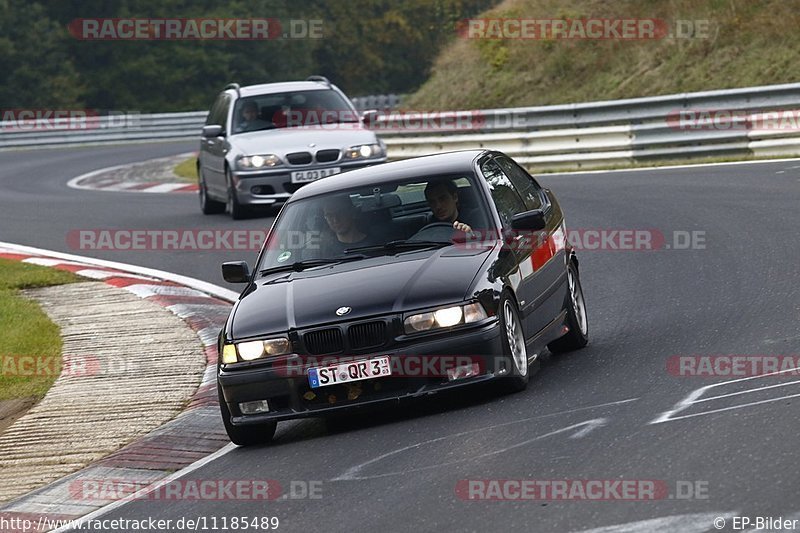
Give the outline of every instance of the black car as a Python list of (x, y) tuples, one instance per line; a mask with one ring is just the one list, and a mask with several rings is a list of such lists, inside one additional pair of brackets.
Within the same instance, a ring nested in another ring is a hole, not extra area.
[(576, 256), (566, 238), (563, 214), (556, 198), (513, 160), (501, 152), (474, 150), (428, 156), (352, 171), (333, 180), (319, 180), (297, 191), (282, 209), (272, 227), (252, 273), (245, 262), (226, 262), (222, 268), (226, 281), (247, 284), (219, 337), (218, 391), (223, 420), (231, 441), (243, 445), (271, 440), (279, 420), (323, 415), (343, 409), (412, 397), (491, 380), (517, 392), (527, 386), (531, 365), (546, 346), (553, 353), (585, 347), (588, 339), (587, 319)]

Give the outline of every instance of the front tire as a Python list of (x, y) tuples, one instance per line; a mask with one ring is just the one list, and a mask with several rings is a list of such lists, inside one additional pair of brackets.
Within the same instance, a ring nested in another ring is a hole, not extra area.
[(239, 220), (247, 218), (249, 215), (249, 210), (244, 206), (239, 203), (230, 173), (230, 170), (226, 169), (226, 180), (228, 188), (227, 195), (226, 210), (230, 215), (233, 220)]
[(274, 421), (255, 425), (239, 426), (235, 426), (230, 422), (231, 415), (222, 393), (221, 387), (217, 384), (218, 397), (221, 414), (226, 431), (231, 441), (240, 446), (246, 446), (269, 443), (273, 439), (278, 422)]
[(530, 375), (530, 370), (522, 325), (516, 303), (510, 294), (506, 291), (501, 298), (499, 308), (501, 335), (503, 353), (511, 362), (512, 374), (503, 379), (503, 385), (511, 392), (521, 392), (527, 388)]
[(223, 213), (225, 210), (225, 203), (210, 199), (208, 196), (207, 185), (201, 168), (198, 165), (199, 187), (199, 198), (201, 210), (205, 215), (209, 215)]
[(586, 346), (588, 342), (588, 324), (586, 308), (578, 271), (574, 262), (570, 261), (568, 268), (567, 322), (569, 330), (564, 336), (548, 344), (548, 349), (555, 354), (577, 350)]

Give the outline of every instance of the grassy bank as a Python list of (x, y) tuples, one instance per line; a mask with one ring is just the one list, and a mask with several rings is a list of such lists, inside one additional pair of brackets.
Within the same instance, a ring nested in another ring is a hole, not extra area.
[(197, 158), (193, 156), (181, 162), (174, 167), (173, 172), (178, 176), (187, 182), (196, 183), (198, 179), (197, 170)]
[(542, 105), (625, 98), (704, 90), (764, 85), (800, 81), (800, 41), (795, 34), (800, 18), (796, 4), (779, 0), (752, 1), (748, 0), (615, 0), (506, 0), (479, 18), (534, 18), (539, 19), (636, 18), (663, 19), (669, 28), (675, 28), (679, 20), (708, 20), (707, 38), (640, 40), (587, 40), (455, 39), (438, 57), (429, 80), (403, 104), (407, 109), (468, 109)]
[[(81, 278), (67, 272), (0, 258), (0, 362), (0, 400), (20, 398), (42, 398), (57, 377), (61, 368), (61, 351), (62, 345), (58, 326), (52, 322), (36, 303), (23, 297), (18, 291), (23, 289), (56, 285), (77, 281)], [(39, 368), (30, 365), (30, 361), (39, 362)]]

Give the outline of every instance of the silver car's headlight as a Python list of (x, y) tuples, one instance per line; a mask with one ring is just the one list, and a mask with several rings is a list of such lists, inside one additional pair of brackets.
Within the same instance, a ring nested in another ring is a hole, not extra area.
[(262, 340), (246, 341), (233, 344), (226, 344), (223, 348), (223, 363), (228, 364), (235, 363), (241, 361), (251, 361), (267, 357), (287, 354), (291, 353), (292, 349), (291, 343), (287, 337), (278, 337)]
[(367, 144), (352, 146), (345, 151), (344, 156), (345, 159), (364, 159), (378, 157), (382, 157), (385, 152), (381, 144), (377, 143), (372, 144)]
[(477, 322), (489, 317), (481, 304), (477, 302), (467, 304), (443, 308), (423, 313), (411, 315), (405, 318), (404, 323), (404, 329), (407, 334), (417, 333), (436, 329)]
[(237, 159), (237, 165), (240, 169), (249, 170), (275, 167), (281, 165), (282, 163), (279, 157), (274, 154), (260, 154), (262, 155), (242, 156)]

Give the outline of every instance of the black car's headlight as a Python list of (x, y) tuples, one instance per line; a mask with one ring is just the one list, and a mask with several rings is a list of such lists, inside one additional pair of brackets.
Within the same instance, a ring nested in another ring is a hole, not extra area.
[(274, 154), (262, 154), (260, 155), (242, 156), (237, 159), (237, 165), (239, 169), (249, 170), (276, 167), (282, 164), (282, 163), (279, 157)]
[(373, 144), (367, 144), (352, 146), (344, 151), (344, 158), (353, 160), (356, 159), (364, 159), (378, 157), (382, 157), (385, 153), (383, 146), (378, 143)]
[(405, 332), (408, 334), (418, 333), (431, 330), (478, 322), (487, 318), (488, 316), (483, 306), (478, 301), (464, 305), (452, 306), (412, 315), (405, 318), (404, 323)]
[(287, 354), (291, 353), (292, 349), (291, 343), (287, 337), (278, 337), (274, 338), (240, 342), (232, 344), (225, 344), (223, 348), (222, 360), (224, 364), (230, 364), (242, 361), (251, 361), (267, 357)]

